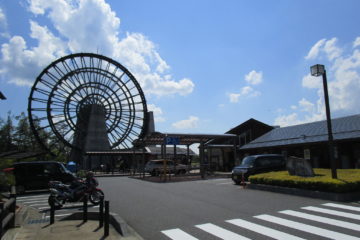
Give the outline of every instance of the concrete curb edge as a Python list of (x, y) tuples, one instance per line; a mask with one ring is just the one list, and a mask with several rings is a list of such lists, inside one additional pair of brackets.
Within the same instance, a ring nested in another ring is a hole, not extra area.
[(248, 183), (247, 188), (257, 190), (262, 190), (274, 192), (294, 195), (306, 197), (315, 198), (334, 201), (343, 202), (347, 202), (360, 200), (360, 192), (344, 193), (333, 193), (329, 192), (313, 191), (309, 190), (292, 188), (276, 186), (260, 184), (249, 184)]
[[(110, 213), (110, 223), (116, 230), (116, 231), (124, 237), (132, 237), (139, 240), (143, 240), (143, 238), (132, 228), (118, 215), (114, 213)], [(74, 220), (82, 220), (83, 218), (83, 213), (81, 212), (76, 212), (64, 218), (59, 221)], [(99, 213), (97, 212), (88, 212), (88, 220), (92, 220), (97, 221), (99, 220)]]

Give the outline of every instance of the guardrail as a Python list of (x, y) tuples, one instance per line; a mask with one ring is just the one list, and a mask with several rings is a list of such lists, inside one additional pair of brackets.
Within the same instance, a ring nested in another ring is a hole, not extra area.
[(12, 193), (11, 195), (10, 193), (10, 198), (5, 202), (1, 202), (0, 205), (0, 238), (3, 236), (8, 228), (12, 228), (15, 227), (15, 221), (16, 201), (16, 194)]

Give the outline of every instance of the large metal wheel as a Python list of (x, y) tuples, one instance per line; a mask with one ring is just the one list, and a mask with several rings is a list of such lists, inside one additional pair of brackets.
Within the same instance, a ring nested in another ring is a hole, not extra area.
[(79, 111), (87, 106), (94, 105), (100, 106), (104, 109), (106, 129), (111, 149), (124, 149), (131, 148), (134, 140), (142, 137), (145, 133), (147, 124), (147, 109), (145, 97), (139, 84), (133, 75), (123, 66), (117, 62), (107, 57), (101, 55), (89, 53), (81, 53), (65, 56), (55, 61), (43, 70), (37, 78), (31, 90), (28, 103), (28, 112), (30, 124), (36, 138), (44, 147), (48, 146), (48, 139), (44, 135), (42, 130), (52, 131), (58, 138), (67, 145), (73, 148), (80, 148), (73, 143), (76, 131), (86, 131), (83, 129), (79, 129), (78, 121), (86, 121), (86, 119), (78, 119)]

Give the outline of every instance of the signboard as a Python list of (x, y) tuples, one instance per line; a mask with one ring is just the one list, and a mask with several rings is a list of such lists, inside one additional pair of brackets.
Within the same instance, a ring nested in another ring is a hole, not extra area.
[(165, 140), (165, 144), (168, 145), (179, 145), (180, 143), (180, 139), (177, 137), (165, 137), (164, 140)]

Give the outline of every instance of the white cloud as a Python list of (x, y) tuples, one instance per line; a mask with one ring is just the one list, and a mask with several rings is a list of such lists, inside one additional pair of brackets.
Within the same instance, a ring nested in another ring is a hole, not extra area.
[(0, 36), (7, 38), (11, 37), (10, 36), (8, 32), (8, 25), (6, 16), (2, 8), (0, 8)]
[(241, 89), (239, 93), (229, 93), (228, 96), (231, 103), (235, 103), (239, 102), (241, 97), (249, 97), (247, 98), (253, 97), (257, 97), (261, 95), (261, 92), (255, 90), (251, 87), (250, 86), (246, 86), (242, 88)]
[(322, 84), (322, 79), (321, 77), (317, 77), (311, 76), (310, 72), (309, 74), (303, 77), (302, 82), (302, 86), (307, 88), (314, 89), (314, 88), (316, 89), (321, 88), (323, 83)]
[(336, 46), (337, 40), (337, 38), (333, 38), (329, 40), (325, 39), (323, 39), (319, 40), (310, 50), (305, 58), (306, 59), (308, 60), (315, 59), (322, 53), (326, 53), (327, 59), (331, 61), (338, 57), (342, 54), (342, 50), (338, 47)]
[(360, 37), (357, 37), (353, 43), (353, 48), (360, 46)]
[(238, 102), (241, 95), (240, 93), (229, 93), (228, 96), (231, 103), (236, 103)]
[(329, 60), (332, 60), (339, 57), (341, 55), (342, 51), (341, 49), (336, 46), (337, 38), (333, 38), (325, 42), (324, 49), (323, 49), (325, 53), (326, 53)]
[(275, 127), (276, 126), (280, 126), (283, 127), (293, 125), (299, 124), (301, 122), (298, 119), (298, 115), (297, 113), (293, 113), (288, 115), (283, 115), (276, 118), (274, 122)]
[(165, 118), (163, 117), (163, 113), (161, 108), (156, 106), (157, 105), (152, 104), (148, 104), (147, 107), (148, 107), (148, 111), (152, 111), (154, 115), (154, 121), (157, 122), (165, 122)]
[(309, 101), (304, 98), (302, 98), (299, 102), (299, 106), (301, 110), (301, 111), (310, 112), (310, 113), (314, 112), (315, 108), (315, 105)]
[[(355, 48), (350, 49), (340, 48), (336, 46), (336, 38), (326, 41), (321, 40), (311, 48), (310, 52), (314, 53), (312, 56), (317, 56), (314, 60), (322, 58), (324, 56), (328, 58), (327, 71), (328, 88), (331, 113), (337, 115), (343, 115), (356, 114), (360, 113), (358, 105), (360, 101), (360, 51)], [(325, 111), (322, 77), (313, 77), (308, 74), (302, 80), (302, 86), (306, 88), (317, 90), (318, 97), (316, 101), (312, 102), (304, 98), (299, 101), (297, 107), (291, 106), (292, 110), (297, 112), (286, 115), (280, 115), (275, 121), (276, 124), (285, 125), (283, 126), (290, 125), (321, 120), (325, 120)], [(357, 41), (360, 41), (358, 36), (354, 42), (353, 46), (357, 46)], [(315, 50), (315, 48), (320, 50), (317, 54)]]
[[(55, 0), (51, 1), (45, 0), (29, 0), (29, 11), (36, 15), (43, 15), (49, 19), (52, 26), (57, 31), (51, 32), (47, 26), (40, 26), (35, 20), (30, 20), (31, 30), (31, 37), (37, 40), (38, 45), (34, 47), (27, 46), (25, 39), (20, 36), (13, 36), (8, 43), (2, 45), (1, 73), (6, 73), (10, 82), (20, 85), (21, 81), (30, 86), (41, 70), (57, 58), (73, 52), (96, 52), (110, 57), (118, 61), (132, 72), (140, 83), (145, 93), (159, 96), (176, 94), (187, 95), (191, 93), (195, 86), (191, 79), (187, 78), (176, 80), (167, 72), (171, 67), (162, 59), (153, 42), (141, 33), (127, 33), (121, 39), (119, 35), (120, 29), (120, 20), (104, 0)], [(11, 61), (22, 63), (11, 66)], [(11, 54), (6, 56), (3, 52)]]
[(245, 74), (245, 79), (249, 84), (253, 85), (257, 85), (261, 83), (262, 83), (263, 79), (263, 77), (262, 72), (257, 72), (254, 70), (253, 70), (250, 72), (246, 75)]
[(198, 126), (200, 119), (198, 117), (194, 116), (190, 116), (188, 119), (182, 120), (179, 121), (172, 124), (173, 127), (177, 129), (192, 129), (198, 127)]
[(327, 39), (322, 39), (320, 40), (312, 47), (308, 53), (308, 55), (304, 58), (307, 59), (313, 59), (317, 57), (319, 53), (321, 48), (324, 44), (326, 40)]

